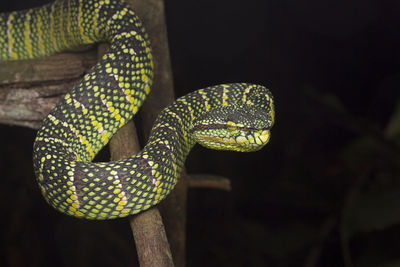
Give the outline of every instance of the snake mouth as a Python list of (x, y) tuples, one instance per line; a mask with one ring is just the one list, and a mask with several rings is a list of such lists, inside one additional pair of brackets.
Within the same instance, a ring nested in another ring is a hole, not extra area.
[(212, 135), (199, 131), (195, 133), (196, 137), (198, 143), (208, 148), (220, 150), (228, 150), (240, 152), (249, 152), (258, 151), (268, 143), (270, 138), (270, 129), (264, 130), (257, 130), (250, 132), (241, 132), (243, 133), (235, 136), (224, 136)]
[[(192, 133), (197, 131), (206, 130), (212, 130), (229, 129), (232, 127), (231, 126), (227, 124), (217, 123), (219, 124), (216, 123), (212, 124), (202, 124), (194, 125), (189, 131), (189, 133)], [(269, 131), (271, 127), (265, 128), (257, 128), (253, 127), (241, 126), (236, 125), (235, 128), (235, 129), (240, 131), (243, 132), (260, 132)]]

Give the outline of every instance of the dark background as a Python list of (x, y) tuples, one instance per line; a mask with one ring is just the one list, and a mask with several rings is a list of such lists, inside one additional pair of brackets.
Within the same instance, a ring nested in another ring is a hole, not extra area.
[[(400, 110), (396, 111), (400, 90), (400, 38), (399, 34), (400, 2), (387, 0), (317, 0), (299, 1), (295, 0), (187, 1), (166, 1), (167, 23), (176, 94), (180, 96), (199, 88), (214, 84), (230, 82), (251, 82), (265, 85), (271, 89), (275, 97), (276, 119), (270, 142), (262, 151), (246, 154), (210, 151), (196, 146), (186, 162), (190, 173), (214, 173), (229, 177), (232, 182), (232, 192), (191, 188), (188, 201), (187, 266), (400, 266), (400, 196), (399, 157)], [(58, 214), (44, 202), (35, 183), (31, 163), (32, 144), (35, 132), (27, 129), (0, 125), (0, 189), (2, 251), (0, 265), (21, 266), (126, 266), (136, 261), (129, 227), (125, 220), (105, 222), (86, 222)], [(2, 11), (38, 5), (40, 1), (17, 0), (1, 6)]]

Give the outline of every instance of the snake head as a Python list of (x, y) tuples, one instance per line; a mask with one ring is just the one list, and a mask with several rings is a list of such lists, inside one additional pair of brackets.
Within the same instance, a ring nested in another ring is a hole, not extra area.
[(192, 126), (189, 132), (198, 143), (205, 147), (218, 150), (229, 150), (243, 152), (257, 151), (267, 144), (270, 138), (270, 129), (273, 125), (274, 121), (274, 110), (272, 101), (272, 97), (268, 91), (269, 95), (264, 95), (259, 93), (248, 98), (243, 102), (213, 108), (204, 113), (193, 121)]

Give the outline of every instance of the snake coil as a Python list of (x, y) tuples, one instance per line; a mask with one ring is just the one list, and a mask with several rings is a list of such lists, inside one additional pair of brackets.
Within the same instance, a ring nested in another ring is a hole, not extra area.
[(160, 114), (153, 127), (148, 143), (141, 152), (127, 159), (113, 162), (91, 162), (99, 150), (106, 145), (115, 132), (134, 116), (150, 91), (153, 77), (153, 65), (149, 40), (139, 19), (126, 3), (120, 0), (58, 0), (50, 4), (37, 8), (0, 14), (0, 60), (15, 60), (41, 57), (65, 50), (78, 48), (83, 45), (106, 41), (110, 43), (111, 48), (82, 80), (67, 93), (44, 120), (35, 140), (33, 152), (34, 169), (41, 192), (48, 203), (59, 211), (72, 216), (90, 219), (111, 219), (137, 213), (159, 203), (174, 188), (188, 153), (196, 142), (210, 148), (243, 151), (252, 151), (260, 149), (269, 141), (270, 131), (274, 121), (273, 99), (270, 91), (262, 86), (242, 83), (218, 85), (196, 91), (178, 99)]

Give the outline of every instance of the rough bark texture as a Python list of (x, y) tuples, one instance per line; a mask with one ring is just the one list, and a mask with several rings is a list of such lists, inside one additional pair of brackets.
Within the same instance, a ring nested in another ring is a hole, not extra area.
[(97, 55), (95, 51), (89, 51), (77, 53), (63, 53), (37, 60), (29, 60), (0, 62), (0, 123), (23, 126), (36, 129), (39, 128), (44, 117), (48, 114), (60, 97), (72, 88), (79, 80), (95, 63), (97, 59)]
[(83, 73), (87, 72), (90, 67), (93, 66), (97, 59), (96, 51), (92, 49), (84, 52), (70, 53), (61, 53), (40, 59), (30, 60), (11, 61), (1, 62), (0, 67), (0, 84), (8, 84), (28, 82), (31, 84), (36, 82), (42, 84), (42, 83), (75, 79), (83, 75)]
[[(155, 79), (152, 87), (152, 91), (142, 109), (141, 116), (142, 125), (145, 139), (147, 140), (151, 127), (157, 116), (163, 108), (174, 101), (173, 80), (170, 59), (164, 9), (164, 2), (161, 0), (149, 0), (145, 1), (137, 0), (133, 0), (128, 2), (130, 2), (142, 20), (150, 37), (154, 59), (154, 63)], [(159, 206), (163, 219), (175, 264), (178, 267), (185, 266), (186, 226), (186, 208), (187, 186), (183, 173), (178, 183), (173, 191)]]

